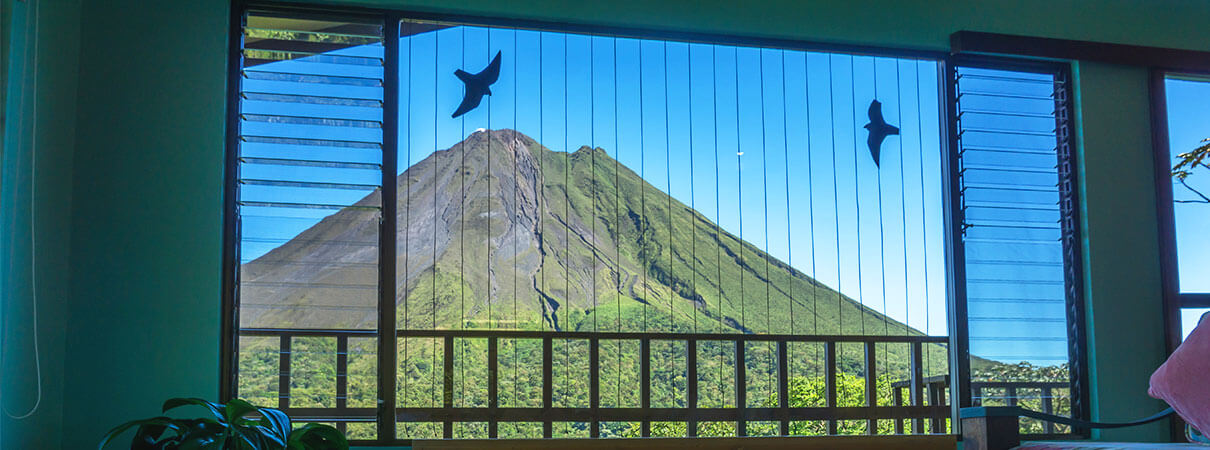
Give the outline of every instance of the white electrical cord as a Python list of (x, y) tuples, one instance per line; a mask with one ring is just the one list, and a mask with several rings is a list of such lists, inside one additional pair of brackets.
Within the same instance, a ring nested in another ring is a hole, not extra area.
[[(34, 404), (26, 413), (18, 415), (11, 414), (6, 405), (0, 404), (5, 415), (16, 420), (28, 419), (39, 409), (43, 393), (38, 336), (36, 250), (36, 222), (35, 217), (36, 205), (35, 198), (37, 150), (37, 96), (39, 21), (40, 0), (22, 0), (32, 4), (32, 9), (27, 5), (27, 10), (33, 10), (32, 45), (30, 43), (31, 39), (27, 38), (23, 61), (29, 61), (29, 51), (33, 52), (31, 89), (33, 100), (31, 115), (34, 119), (31, 129), (31, 140), (30, 153), (31, 157), (30, 184), (30, 261), (33, 335), (33, 344), (37, 390)], [(0, 345), (5, 348), (0, 349), (0, 367), (8, 346)], [(26, 91), (22, 89), (20, 105), (24, 103), (26, 96)], [(23, 121), (23, 115), (18, 114), (18, 120)], [(22, 131), (22, 127), (17, 127), (17, 131)], [(10, 265), (13, 259), (9, 257)]]

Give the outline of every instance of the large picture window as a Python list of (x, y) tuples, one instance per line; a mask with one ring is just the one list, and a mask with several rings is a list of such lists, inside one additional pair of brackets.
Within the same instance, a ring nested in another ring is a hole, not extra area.
[[(803, 49), (789, 43), (676, 40), (542, 26), (488, 26), (389, 13), (362, 15), (252, 9), (239, 17), (232, 178), (233, 264), (231, 370), (227, 395), (282, 409), (298, 420), (333, 423), (359, 442), (454, 438), (621, 437), (948, 433), (952, 395), (949, 304), (954, 301), (949, 194), (953, 173), (943, 65), (938, 59)], [(962, 216), (972, 221), (966, 246), (971, 293), (983, 281), (1044, 284), (1034, 302), (1058, 307), (1056, 344), (1022, 356), (1019, 339), (976, 324), (1008, 312), (971, 295), (970, 364), (985, 372), (1035, 364), (1015, 378), (982, 380), (989, 390), (1033, 389), (1034, 369), (1066, 370), (1065, 259), (1058, 220), (1071, 217), (1048, 202), (1057, 182), (1053, 99), (1049, 113), (1051, 146), (1011, 156), (976, 147), (961, 155), (966, 185)], [(976, 239), (1049, 241), (1028, 271), (973, 273), (975, 265), (1012, 256), (977, 247)], [(1013, 200), (994, 179), (976, 180), (977, 170), (995, 177), (1007, 165), (1023, 170), (1047, 188)], [(982, 113), (994, 129), (997, 102), (963, 104), (966, 125)], [(981, 219), (1007, 226), (1003, 235), (982, 237)], [(1030, 217), (1006, 217), (995, 202), (1008, 202)], [(1037, 399), (1061, 410), (1051, 399), (1049, 384)]]

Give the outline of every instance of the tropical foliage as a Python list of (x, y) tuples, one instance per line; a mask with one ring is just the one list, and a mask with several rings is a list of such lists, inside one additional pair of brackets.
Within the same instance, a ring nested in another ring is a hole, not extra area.
[[(289, 417), (280, 411), (272, 408), (259, 408), (243, 400), (235, 399), (224, 405), (196, 398), (172, 398), (163, 403), (162, 412), (185, 406), (202, 406), (210, 413), (210, 417), (183, 419), (161, 416), (127, 422), (112, 429), (101, 442), (98, 448), (103, 450), (113, 439), (131, 429), (136, 429), (130, 447), (134, 450), (348, 450), (348, 443), (343, 434), (331, 426), (320, 424), (307, 424), (295, 429)], [(250, 418), (254, 414), (260, 418)]]

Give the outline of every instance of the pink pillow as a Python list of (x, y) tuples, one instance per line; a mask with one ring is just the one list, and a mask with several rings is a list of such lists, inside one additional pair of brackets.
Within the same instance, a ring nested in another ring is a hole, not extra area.
[(1205, 432), (1210, 432), (1210, 383), (1205, 380), (1210, 371), (1210, 322), (1208, 314), (1203, 316), (1199, 324), (1169, 358), (1151, 375), (1149, 393), (1152, 397), (1166, 401), (1184, 420), (1199, 430)]

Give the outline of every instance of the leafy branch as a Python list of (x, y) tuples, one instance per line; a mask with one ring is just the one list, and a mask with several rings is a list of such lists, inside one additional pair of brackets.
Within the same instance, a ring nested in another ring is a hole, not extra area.
[(1191, 192), (1199, 197), (1201, 200), (1176, 200), (1177, 203), (1206, 203), (1210, 204), (1210, 197), (1193, 187), (1187, 183), (1187, 178), (1192, 174), (1192, 170), (1200, 166), (1206, 169), (1210, 169), (1210, 165), (1207, 165), (1206, 158), (1210, 156), (1210, 138), (1202, 139), (1202, 145), (1188, 152), (1177, 155), (1180, 160), (1172, 169), (1171, 174), (1174, 179)]

